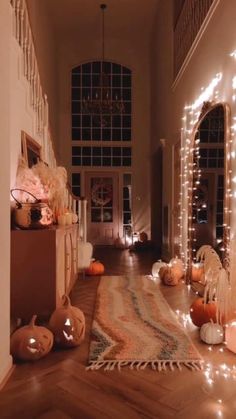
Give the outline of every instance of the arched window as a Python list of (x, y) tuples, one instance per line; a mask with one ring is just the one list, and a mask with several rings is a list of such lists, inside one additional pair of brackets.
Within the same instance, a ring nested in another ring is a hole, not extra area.
[[(131, 70), (121, 65), (110, 62), (97, 61), (85, 63), (72, 69), (72, 90), (71, 94), (72, 106), (72, 141), (131, 141)], [(122, 102), (122, 112), (114, 110), (110, 112), (104, 108), (102, 114), (103, 121), (101, 124), (101, 115), (89, 113), (89, 106), (85, 106), (90, 101), (94, 101), (101, 96), (105, 99), (108, 98), (111, 103)], [(105, 86), (105, 94), (103, 91)]]

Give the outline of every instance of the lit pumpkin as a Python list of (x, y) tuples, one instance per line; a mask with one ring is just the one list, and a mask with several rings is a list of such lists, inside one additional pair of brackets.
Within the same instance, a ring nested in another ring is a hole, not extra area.
[(160, 260), (156, 262), (152, 265), (152, 276), (154, 277), (158, 277), (159, 275), (160, 268), (165, 267), (168, 265), (164, 262)]
[(147, 242), (148, 241), (148, 237), (147, 233), (143, 231), (143, 233), (142, 231), (139, 235), (139, 241), (143, 242)]
[(165, 285), (172, 286), (176, 286), (178, 283), (179, 282), (178, 277), (173, 274), (172, 269), (172, 268), (167, 265), (168, 266), (162, 267), (160, 268), (159, 275), (161, 280)]
[(200, 327), (204, 324), (207, 323), (212, 319), (213, 322), (216, 323), (216, 306), (214, 302), (212, 302), (204, 303), (204, 299), (202, 298), (197, 298), (192, 304), (190, 308), (190, 316), (194, 325), (198, 326), (196, 327)]
[(202, 341), (208, 344), (214, 345), (215, 344), (219, 344), (223, 342), (224, 338), (224, 332), (223, 328), (220, 324), (216, 323), (215, 322), (214, 324), (212, 320), (211, 321), (202, 325), (200, 331), (200, 337)]
[(88, 275), (102, 275), (104, 273), (105, 269), (103, 264), (99, 261), (93, 261), (89, 264), (91, 265), (86, 269), (85, 273)]
[(53, 332), (54, 336), (55, 342), (58, 346), (67, 348), (68, 347), (74, 347), (79, 345), (83, 341), (85, 334), (85, 320), (83, 312), (78, 308), (71, 305), (69, 297), (65, 294), (63, 297), (63, 303), (62, 307), (57, 308), (52, 314), (49, 321), (49, 329)]
[(226, 325), (225, 330), (225, 341), (227, 349), (228, 349), (233, 352), (236, 353), (236, 319), (234, 319)]
[(13, 357), (20, 360), (31, 361), (37, 360), (43, 357), (49, 353), (53, 345), (53, 335), (50, 330), (44, 327), (35, 325), (36, 315), (34, 315), (31, 320), (29, 324), (18, 329), (12, 334), (10, 341), (10, 350)]
[(203, 265), (201, 264), (193, 264), (192, 267), (191, 273), (191, 277), (192, 281), (197, 282), (199, 282), (203, 280), (204, 278), (204, 272)]

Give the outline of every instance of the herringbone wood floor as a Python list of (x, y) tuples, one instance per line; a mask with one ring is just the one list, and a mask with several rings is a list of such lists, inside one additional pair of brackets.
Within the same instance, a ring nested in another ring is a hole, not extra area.
[[(120, 372), (85, 371), (88, 353), (89, 337), (97, 286), (100, 278), (94, 278), (79, 279), (71, 295), (73, 304), (81, 308), (86, 316), (86, 339), (80, 347), (72, 350), (56, 351), (50, 353), (46, 358), (34, 363), (18, 364), (7, 384), (0, 394), (0, 419), (6, 418), (17, 419), (69, 419), (89, 419), (122, 418), (127, 419), (150, 418), (166, 419), (174, 417), (179, 419), (218, 418), (236, 418), (236, 383), (226, 379), (214, 388), (210, 394), (205, 391), (205, 381), (202, 372), (193, 372), (188, 370), (158, 373), (149, 369), (142, 371), (133, 371), (126, 368)], [(154, 254), (146, 252), (138, 254), (104, 248), (96, 249), (96, 256), (105, 263), (107, 275), (128, 273), (141, 274), (150, 274), (152, 263), (158, 257)], [(178, 309), (182, 312), (188, 312), (190, 303), (194, 297), (186, 285), (182, 284), (174, 288), (162, 287), (163, 293), (174, 310)], [(227, 351), (222, 354), (217, 346), (210, 353), (207, 346), (200, 343), (197, 330), (189, 325), (189, 332), (196, 345), (206, 359), (217, 364), (223, 362), (232, 365), (236, 356)], [(222, 405), (217, 399), (223, 399)]]

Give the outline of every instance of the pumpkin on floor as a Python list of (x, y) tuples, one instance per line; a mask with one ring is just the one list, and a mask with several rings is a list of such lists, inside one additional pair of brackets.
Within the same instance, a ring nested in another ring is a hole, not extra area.
[(203, 264), (196, 263), (198, 264), (192, 264), (191, 275), (191, 280), (195, 282), (199, 282), (204, 280), (204, 273)]
[(168, 266), (161, 267), (159, 271), (159, 275), (162, 282), (166, 285), (171, 286), (175, 286), (178, 284), (179, 280), (177, 276), (173, 274), (172, 269), (171, 267), (167, 265)]
[(200, 337), (202, 341), (206, 343), (211, 345), (218, 344), (222, 343), (224, 339), (224, 332), (223, 328), (220, 324), (216, 323), (214, 323), (211, 319), (211, 321), (202, 325), (200, 331)]
[(194, 300), (190, 308), (190, 316), (193, 323), (195, 326), (200, 327), (204, 324), (209, 322), (212, 319), (213, 322), (216, 323), (216, 303), (212, 302), (205, 303), (203, 298), (196, 298), (198, 299)]
[(52, 314), (49, 321), (49, 329), (53, 332), (55, 341), (56, 344), (61, 347), (68, 348), (77, 346), (83, 341), (85, 334), (85, 320), (83, 312), (79, 308), (72, 306), (69, 298), (66, 294), (62, 298), (63, 303), (62, 307), (57, 308)]
[(160, 260), (156, 262), (152, 265), (152, 275), (153, 277), (157, 277), (159, 276), (159, 272), (162, 267), (166, 267), (167, 265), (166, 263)]
[(169, 265), (171, 268), (172, 275), (174, 276), (177, 281), (181, 281), (179, 280), (182, 279), (184, 275), (184, 266), (182, 260), (176, 257), (170, 260)]
[(142, 242), (147, 242), (148, 240), (148, 236), (146, 232), (142, 231), (139, 235), (139, 241)]
[(50, 330), (44, 327), (35, 325), (36, 315), (34, 315), (31, 320), (29, 324), (18, 329), (12, 334), (10, 341), (10, 350), (13, 357), (20, 360), (31, 361), (37, 360), (47, 355), (50, 351), (53, 345), (53, 335)]
[(90, 265), (85, 271), (86, 274), (89, 275), (93, 276), (94, 275), (103, 275), (103, 274), (105, 270), (104, 265), (99, 261), (92, 261), (90, 264)]

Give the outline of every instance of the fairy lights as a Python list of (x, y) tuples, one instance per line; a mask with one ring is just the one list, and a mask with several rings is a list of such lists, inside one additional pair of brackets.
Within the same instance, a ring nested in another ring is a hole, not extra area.
[[(206, 88), (202, 88), (200, 95), (193, 103), (185, 106), (182, 117), (181, 140), (181, 169), (180, 180), (181, 184), (179, 202), (180, 213), (178, 226), (180, 230), (180, 256), (183, 261), (187, 272), (191, 261), (195, 262), (196, 248), (195, 249), (196, 242), (194, 222), (201, 208), (197, 204), (198, 198), (198, 188), (200, 184), (201, 174), (201, 169), (199, 168), (200, 150), (199, 144), (200, 140), (196, 134), (196, 130), (199, 123), (198, 119), (202, 109), (203, 102), (210, 101), (219, 100), (220, 91), (219, 87), (223, 77), (222, 73), (217, 73)], [(236, 117), (234, 117), (234, 122), (231, 127), (231, 132), (226, 132), (225, 150), (226, 158), (226, 173), (228, 173), (227, 184), (225, 187), (224, 232), (225, 254), (229, 254), (230, 232), (231, 199), (236, 197), (236, 187), (232, 191), (232, 182), (236, 183), (236, 176), (232, 179), (231, 160), (236, 158), (236, 152), (231, 149), (232, 139), (236, 131)], [(236, 75), (232, 80), (232, 87), (236, 96)], [(236, 59), (236, 49), (232, 56)]]

